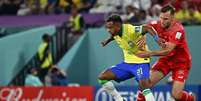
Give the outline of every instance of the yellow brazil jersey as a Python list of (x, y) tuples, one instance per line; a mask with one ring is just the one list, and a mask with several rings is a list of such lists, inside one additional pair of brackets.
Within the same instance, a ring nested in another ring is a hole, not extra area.
[(138, 48), (136, 44), (136, 42), (141, 36), (142, 38), (141, 30), (142, 32), (142, 26), (134, 26), (130, 24), (123, 24), (121, 30), (120, 34), (117, 35), (113, 37), (114, 39), (122, 50), (123, 50), (124, 56), (124, 62), (129, 63), (148, 63), (150, 62), (150, 58), (140, 58), (134, 55), (137, 52), (142, 51), (147, 49), (147, 48), (146, 44), (142, 50), (142, 48)]

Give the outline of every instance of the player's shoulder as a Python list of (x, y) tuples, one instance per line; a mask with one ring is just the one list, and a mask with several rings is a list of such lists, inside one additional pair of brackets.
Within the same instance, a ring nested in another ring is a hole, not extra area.
[(161, 24), (159, 22), (159, 20), (151, 20), (153, 21), (149, 21), (148, 24), (153, 25)]
[(135, 26), (131, 24), (123, 24), (123, 27), (124, 31), (128, 31), (131, 32), (133, 30), (130, 30), (135, 28)]
[(158, 20), (151, 20), (153, 21), (149, 21), (147, 24), (147, 25), (152, 27), (157, 30), (161, 28), (162, 27), (158, 27), (160, 26), (160, 21)]
[(174, 24), (172, 28), (171, 27), (171, 32), (175, 33), (176, 34), (172, 34), (177, 38), (175, 39), (180, 39), (185, 33), (183, 25), (178, 21), (174, 21), (173, 24)]
[(134, 25), (127, 23), (125, 24), (123, 24), (123, 26), (128, 27), (134, 27)]
[(184, 29), (183, 24), (182, 26), (181, 22), (175, 20), (174, 23), (173, 29), (175, 29), (175, 31), (183, 31)]

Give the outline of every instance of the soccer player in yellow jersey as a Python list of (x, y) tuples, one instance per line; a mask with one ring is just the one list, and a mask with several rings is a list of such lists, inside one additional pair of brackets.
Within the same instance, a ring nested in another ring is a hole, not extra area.
[(146, 33), (150, 33), (156, 41), (160, 44), (162, 44), (162, 39), (159, 39), (159, 38), (155, 30), (151, 27), (146, 25), (138, 26), (134, 26), (130, 24), (123, 24), (123, 23), (119, 15), (110, 15), (106, 20), (106, 27), (107, 31), (111, 34), (110, 38), (102, 42), (103, 47), (112, 41), (115, 40), (119, 46), (123, 51), (124, 55), (124, 60), (123, 62), (112, 67), (101, 73), (99, 77), (98, 78), (100, 84), (102, 84), (104, 90), (113, 96), (113, 98), (117, 101), (124, 101), (120, 94), (118, 93), (113, 84), (111, 80), (118, 82), (124, 81), (133, 77), (137, 80), (139, 84), (139, 88), (143, 91), (143, 95), (145, 96), (146, 101), (155, 101), (154, 97), (150, 89), (145, 87), (147, 85), (150, 74), (149, 75), (150, 65), (150, 58), (140, 58), (135, 55), (138, 52), (147, 50), (147, 47), (145, 43), (137, 43), (139, 39), (141, 39)]

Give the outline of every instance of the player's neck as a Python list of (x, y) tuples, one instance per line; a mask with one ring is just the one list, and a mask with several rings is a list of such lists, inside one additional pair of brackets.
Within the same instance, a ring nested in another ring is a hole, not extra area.
[(172, 25), (173, 27), (176, 22), (176, 20), (172, 20), (170, 26), (169, 25), (168, 29), (172, 27)]
[(169, 26), (163, 27), (164, 30), (167, 30), (171, 28), (171, 26), (175, 23), (171, 22)]
[(122, 36), (123, 32), (123, 25), (121, 25), (121, 27), (118, 33), (117, 34), (117, 35)]
[(168, 26), (164, 27), (164, 29), (169, 29), (171, 25), (171, 24)]

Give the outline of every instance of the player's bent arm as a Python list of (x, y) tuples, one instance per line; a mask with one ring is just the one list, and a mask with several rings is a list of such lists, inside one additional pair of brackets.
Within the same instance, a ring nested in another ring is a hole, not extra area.
[(164, 56), (171, 52), (176, 46), (176, 44), (174, 43), (168, 42), (167, 44), (166, 42), (166, 47), (161, 49), (162, 50), (158, 50), (152, 51), (150, 52), (150, 56)]
[(142, 30), (142, 35), (147, 34), (145, 33), (149, 33), (151, 36), (152, 34), (152, 36), (156, 42), (157, 42), (160, 47), (164, 48), (165, 46), (164, 42), (165, 44), (165, 40), (161, 38), (159, 38), (159, 37), (156, 30), (151, 26), (147, 25), (143, 25)]
[(113, 36), (110, 36), (109, 38), (101, 42), (102, 46), (105, 46), (109, 43), (114, 40)]
[(151, 26), (147, 25), (143, 25), (142, 28), (142, 35), (146, 35), (144, 34), (148, 33), (153, 36), (154, 40), (156, 41), (160, 40), (159, 39), (158, 35), (155, 29)]

